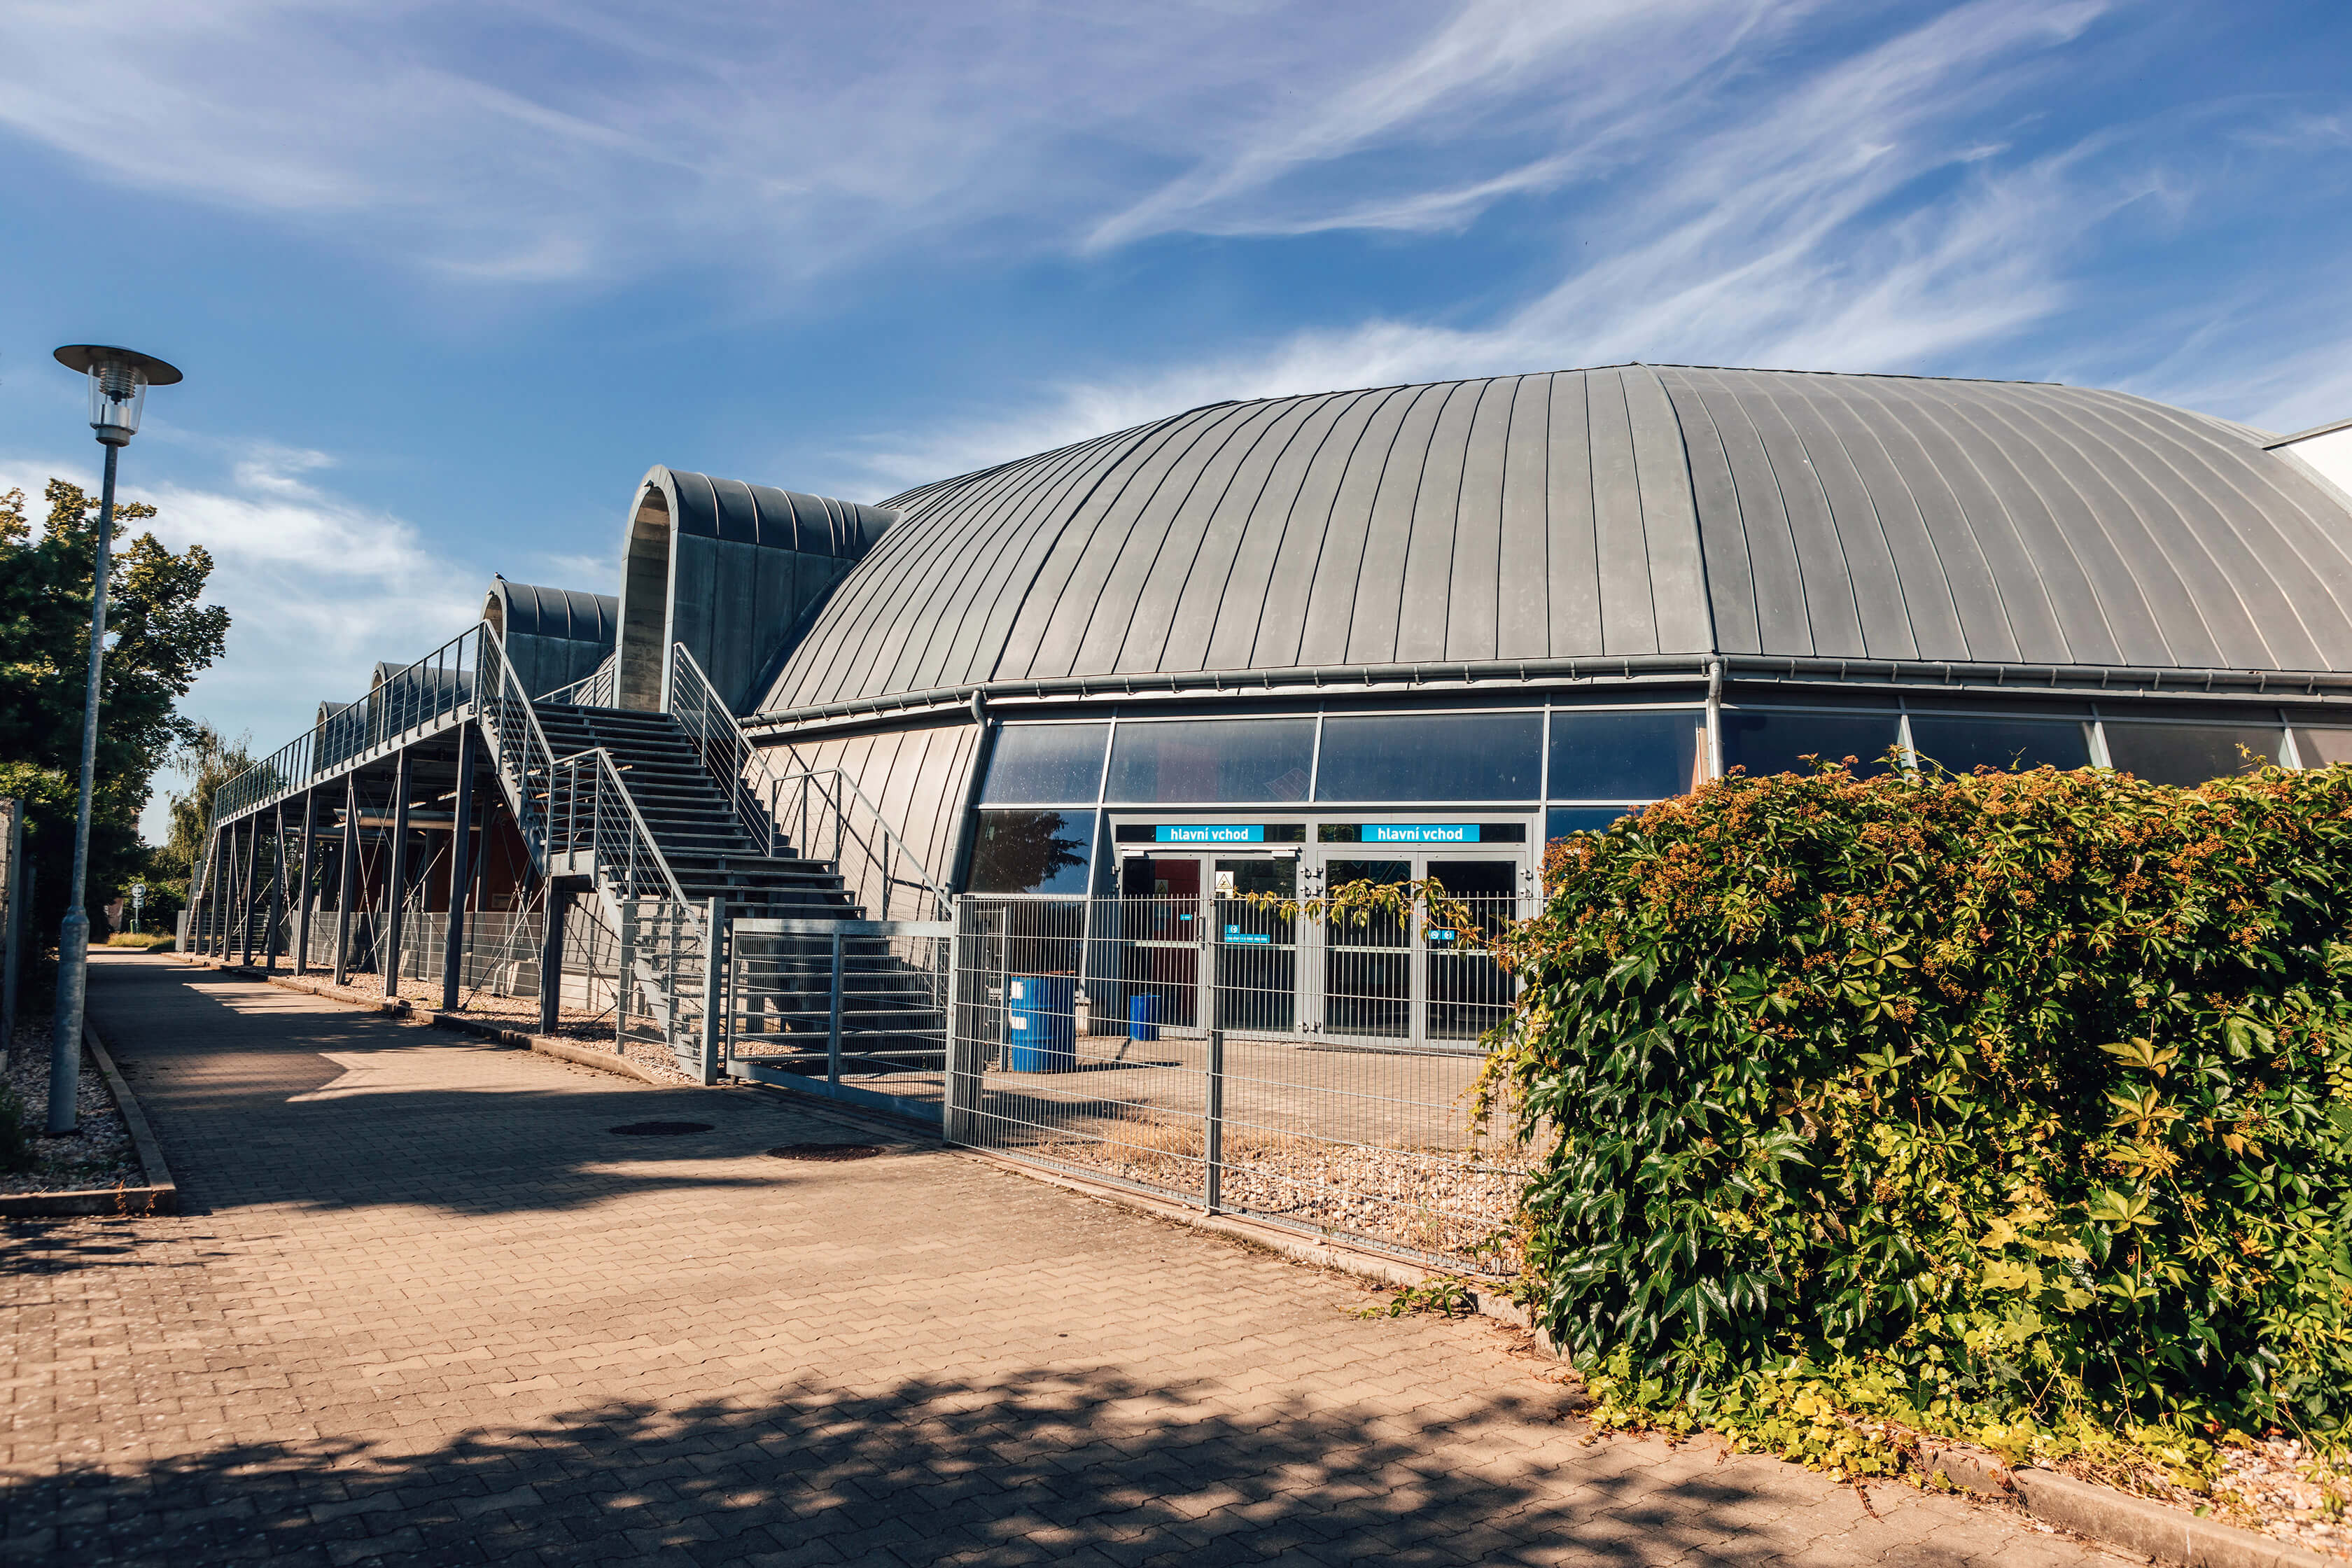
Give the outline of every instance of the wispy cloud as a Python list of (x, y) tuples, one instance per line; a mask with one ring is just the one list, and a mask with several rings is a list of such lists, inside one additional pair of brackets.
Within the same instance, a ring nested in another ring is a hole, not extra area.
[[(1654, 132), (1640, 180), (1601, 183), (1559, 227), (1558, 280), (1475, 325), (1386, 319), (1295, 333), (1122, 378), (1038, 387), (1030, 411), (1004, 409), (909, 440), (876, 442), (862, 457), (879, 484), (906, 483), (1035, 450), (1203, 402), (1637, 358), (1857, 370), (1916, 368), (1938, 356), (2013, 334), (2064, 305), (2068, 264), (2089, 230), (2137, 191), (2075, 177), (2105, 139), (2096, 135), (2030, 159), (2005, 157), (1975, 123), (1986, 110), (2043, 82), (2060, 50), (2109, 8), (2101, 1), (1979, 0), (1865, 49), (1777, 81), (1773, 92), (1719, 101), (1695, 89)], [(1228, 195), (1242, 181), (1229, 171), (1198, 188)]]
[(1500, 54), (1518, 34), (1557, 35), (1559, 25), (1487, 30), (1485, 57), (1454, 62), (1440, 48), (1411, 80), (1374, 93), (1362, 85), (1381, 59), (1442, 22), (1409, 0), (1370, 0), (1345, 8), (1212, 3), (1093, 7), (1021, 0), (983, 8), (941, 3), (822, 8), (719, 0), (686, 14), (654, 0), (489, 0), (461, 11), (416, 0), (311, 5), (287, 0), (125, 0), (100, 8), (63, 0), (28, 0), (0, 11), (0, 58), (10, 61), (0, 125), (124, 184), (256, 213), (454, 279), (479, 282), (606, 281), (655, 270), (711, 267), (772, 278), (810, 277), (919, 237), (965, 232), (968, 243), (1012, 250), (1066, 247), (1160, 171), (1198, 162), (1234, 126), (1258, 123), (1268, 81), (1312, 100), (1359, 82), (1349, 114), (1368, 129), (1444, 88), (1510, 71)]
[[(327, 454), (257, 445), (226, 453), (232, 480), (220, 488), (126, 485), (123, 499), (152, 502), (159, 515), (140, 526), (174, 551), (200, 543), (215, 558), (206, 598), (229, 609), (229, 649), (221, 663), (200, 679), (182, 710), (212, 720), (231, 733), (250, 729), (257, 743), (268, 749), (293, 738), (317, 700), (362, 695), (378, 659), (413, 659), (464, 628), (478, 616), (483, 574), (432, 547), (412, 523), (348, 500), (319, 486), (314, 478), (334, 466)], [(96, 489), (96, 478), (79, 459), (61, 464), (0, 456), (0, 491), (21, 487), (33, 497), (52, 474)]]

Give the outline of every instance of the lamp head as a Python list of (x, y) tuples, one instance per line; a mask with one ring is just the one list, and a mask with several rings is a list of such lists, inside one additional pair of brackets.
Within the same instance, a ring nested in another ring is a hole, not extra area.
[(116, 447), (124, 446), (138, 428), (146, 386), (173, 384), (182, 380), (182, 373), (169, 363), (136, 352), (110, 345), (67, 345), (55, 350), (55, 358), (68, 368), (87, 374), (90, 389), (90, 423), (101, 443)]

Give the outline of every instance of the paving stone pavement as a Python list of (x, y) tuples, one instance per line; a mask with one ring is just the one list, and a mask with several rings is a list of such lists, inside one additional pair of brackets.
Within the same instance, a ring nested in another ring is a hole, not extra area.
[[(765, 1158), (768, 1146), (861, 1134), (766, 1092), (654, 1089), (156, 958), (97, 953), (89, 1005), (157, 1126), (191, 1212), (173, 1218), (13, 1223), (0, 1240), (8, 1416), (0, 1480), (0, 1560), (12, 1563), (1705, 1563), (2049, 1565), (2118, 1562), (1999, 1508), (1883, 1485), (1867, 1498), (1792, 1467), (1641, 1439), (1589, 1440), (1516, 1336), (1485, 1321), (1360, 1319), (1361, 1285), (909, 1141), (872, 1160), (821, 1165)], [(709, 1121), (711, 1131), (671, 1138), (614, 1136), (609, 1127), (651, 1118)]]

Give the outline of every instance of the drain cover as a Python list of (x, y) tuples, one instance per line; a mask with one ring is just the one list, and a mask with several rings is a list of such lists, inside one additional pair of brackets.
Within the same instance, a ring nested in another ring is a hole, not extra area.
[(835, 1162), (855, 1160), (876, 1156), (882, 1152), (880, 1147), (869, 1144), (810, 1142), (783, 1145), (765, 1150), (767, 1156), (790, 1160), (818, 1162)]
[(621, 1125), (608, 1129), (609, 1133), (634, 1136), (667, 1136), (690, 1134), (712, 1131), (712, 1124), (690, 1121), (649, 1121)]

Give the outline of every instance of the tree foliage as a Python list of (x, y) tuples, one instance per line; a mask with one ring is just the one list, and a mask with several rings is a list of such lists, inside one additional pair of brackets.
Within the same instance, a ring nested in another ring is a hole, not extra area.
[(1525, 1198), (1534, 1305), (1608, 1398), (1792, 1444), (1807, 1424), (1844, 1442), (1833, 1405), (1871, 1405), (1914, 1425), (1981, 1437), (2010, 1426), (2341, 1431), (2352, 1414), (2352, 769), (2262, 772), (2184, 791), (2103, 772), (1853, 776), (1835, 767), (1813, 776), (1731, 777), (1552, 849), (1545, 911), (1506, 941), (1528, 989), (1488, 1076), (1547, 1152)]
[[(21, 489), (0, 495), (0, 755), (16, 782), (0, 787), (29, 795), (27, 858), (37, 868), (36, 929), (47, 931), (63, 913), (68, 891), (87, 667), (98, 501), (79, 488), (53, 478), (46, 487), (47, 516), (35, 529)], [(109, 575), (109, 632), (120, 637), (103, 662), (89, 891), (92, 910), (147, 865), (136, 826), (158, 767), (194, 731), (174, 710), (196, 677), (222, 654), (228, 625), (227, 611), (201, 602), (214, 562), (200, 545), (173, 553), (150, 531), (130, 538), (129, 527), (156, 515), (152, 506), (134, 502), (116, 508), (117, 537)]]

